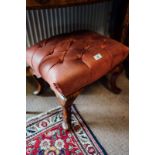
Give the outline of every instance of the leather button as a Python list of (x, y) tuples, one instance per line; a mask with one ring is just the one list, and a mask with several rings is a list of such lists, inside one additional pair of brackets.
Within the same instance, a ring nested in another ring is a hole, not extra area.
[(101, 47), (103, 50), (106, 46), (105, 45), (101, 45)]
[(90, 45), (89, 45), (85, 47), (84, 46), (84, 50), (88, 50), (90, 47)]
[(64, 59), (63, 58), (59, 58), (59, 63), (63, 63)]

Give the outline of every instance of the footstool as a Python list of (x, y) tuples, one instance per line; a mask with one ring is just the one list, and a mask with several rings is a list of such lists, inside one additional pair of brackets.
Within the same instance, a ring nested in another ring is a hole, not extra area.
[[(75, 32), (52, 37), (44, 40), (38, 43), (27, 49), (26, 56), (27, 63), (30, 67), (29, 68), (29, 72), (36, 77), (44, 79), (50, 86), (54, 92), (56, 96), (58, 101), (63, 109), (63, 118), (64, 120), (62, 125), (64, 129), (69, 129), (71, 126), (71, 106), (73, 102), (80, 92), (81, 89), (88, 85), (97, 80), (108, 73), (113, 70), (113, 75), (111, 79), (111, 84), (114, 88), (117, 75), (119, 72), (118, 65), (122, 63), (124, 59), (128, 56), (128, 47), (114, 40), (107, 37), (101, 35), (95, 32), (81, 32)], [(38, 88), (35, 94), (39, 93), (42, 87), (38, 84)]]

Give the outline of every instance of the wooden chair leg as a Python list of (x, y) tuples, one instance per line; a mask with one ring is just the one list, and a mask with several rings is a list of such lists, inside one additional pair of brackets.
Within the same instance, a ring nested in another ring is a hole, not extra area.
[(71, 105), (67, 106), (63, 106), (63, 121), (62, 125), (63, 129), (67, 130), (71, 128)]
[(26, 70), (26, 76), (28, 76), (32, 77), (36, 85), (36, 88), (34, 92), (33, 90), (33, 94), (36, 95), (40, 94), (41, 90), (42, 90), (42, 86), (41, 83), (38, 78), (34, 75), (33, 76), (33, 72), (31, 68), (32, 67), (27, 67)]
[(121, 65), (123, 64), (119, 65), (113, 69), (110, 73), (108, 73), (106, 77), (106, 81), (104, 82), (103, 82), (106, 88), (116, 94), (119, 94), (121, 91), (121, 89), (117, 86), (116, 81), (117, 83), (117, 79), (122, 72), (123, 70), (123, 65)]
[(61, 96), (57, 94), (56, 94), (58, 102), (62, 107), (63, 111), (63, 121), (62, 125), (63, 129), (68, 130), (71, 128), (71, 107), (74, 101), (80, 92), (77, 92), (67, 97)]

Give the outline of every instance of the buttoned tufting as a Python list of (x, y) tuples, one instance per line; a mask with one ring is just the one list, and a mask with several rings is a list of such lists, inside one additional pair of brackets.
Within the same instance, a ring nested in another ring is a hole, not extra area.
[(41, 77), (50, 84), (51, 88), (55, 91), (57, 91), (61, 93), (65, 96), (69, 95), (75, 92), (81, 88), (89, 84), (98, 79), (114, 68), (114, 67), (120, 63), (127, 57), (128, 53), (128, 48), (122, 44), (116, 41), (109, 38), (103, 36), (94, 32), (76, 32), (69, 34), (56, 36), (42, 41), (39, 43), (27, 49), (27, 62), (31, 67), (33, 69), (34, 73), (37, 77)]

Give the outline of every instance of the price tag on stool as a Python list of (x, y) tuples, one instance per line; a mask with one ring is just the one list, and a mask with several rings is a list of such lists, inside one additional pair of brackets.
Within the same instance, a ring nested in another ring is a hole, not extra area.
[(93, 56), (95, 60), (98, 60), (102, 58), (103, 56), (99, 53)]

